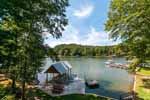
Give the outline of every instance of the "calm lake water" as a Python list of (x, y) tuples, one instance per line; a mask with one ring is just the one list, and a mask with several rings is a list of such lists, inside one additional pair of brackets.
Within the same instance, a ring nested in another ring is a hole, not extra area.
[[(86, 77), (87, 78), (92, 80), (94, 79), (98, 81), (100, 85), (100, 87), (96, 89), (89, 89), (87, 86), (86, 89), (86, 93), (94, 93), (100, 95), (106, 96), (118, 99), (119, 98), (121, 94), (129, 92), (132, 90), (133, 82), (133, 76), (129, 74), (126, 70), (114, 68), (109, 68), (105, 66), (105, 62), (109, 59), (107, 58), (65, 58), (61, 59), (64, 60), (68, 61), (73, 67), (72, 70), (72, 72), (78, 75), (79, 77), (84, 78), (85, 75)], [(125, 59), (123, 58), (114, 58), (114, 61), (118, 63), (126, 63)], [(47, 59), (46, 61), (46, 65), (43, 67), (45, 68), (49, 66), (52, 62), (51, 63), (50, 59)], [(40, 81), (44, 81), (45, 77), (45, 75), (41, 74), (39, 74), (39, 77)]]

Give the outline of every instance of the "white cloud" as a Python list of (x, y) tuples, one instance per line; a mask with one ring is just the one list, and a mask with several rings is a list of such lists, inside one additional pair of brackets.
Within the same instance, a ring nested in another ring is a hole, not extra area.
[(47, 36), (49, 37), (46, 41), (45, 39), (45, 43), (52, 47), (53, 47), (59, 44), (67, 44), (74, 43), (78, 43), (79, 40), (80, 42), (79, 37), (79, 31), (72, 26), (73, 25), (68, 25), (65, 29), (64, 33), (63, 31), (63, 35), (60, 39), (56, 39), (51, 36)]
[(79, 18), (84, 18), (90, 16), (94, 8), (94, 6), (90, 4), (85, 4), (86, 5), (82, 5), (80, 8), (73, 11), (73, 15)]
[(88, 44), (92, 45), (97, 44), (100, 40), (103, 34), (100, 33), (102, 32), (97, 32), (94, 27), (91, 27), (90, 31), (91, 32), (87, 34), (85, 41), (84, 42), (83, 40), (84, 44)]
[(93, 26), (92, 28), (91, 26), (90, 31), (86, 36), (82, 42), (81, 44), (88, 45), (102, 45), (100, 46), (105, 45), (114, 45), (120, 43), (118, 41), (114, 42), (113, 41), (109, 39), (108, 33), (107, 33), (104, 31), (97, 31)]
[(54, 39), (51, 35), (48, 40), (45, 41), (45, 43), (52, 47), (53, 47), (60, 44), (69, 44), (73, 43), (85, 45), (114, 45), (119, 43), (119, 41), (115, 42), (112, 42), (112, 40), (109, 40), (108, 37), (108, 33), (107, 33), (103, 31), (98, 31), (93, 27), (91, 27), (89, 32), (87, 33), (89, 34), (82, 35), (84, 34), (80, 34), (80, 30), (77, 29), (71, 25), (69, 25), (66, 27), (66, 31), (64, 31), (63, 36), (59, 39)]

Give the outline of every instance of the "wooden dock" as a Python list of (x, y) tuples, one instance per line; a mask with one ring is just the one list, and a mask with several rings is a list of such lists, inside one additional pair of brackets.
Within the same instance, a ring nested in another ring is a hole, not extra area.
[(110, 64), (106, 66), (114, 68), (127, 69), (128, 67), (128, 65), (126, 64), (119, 64), (113, 63), (115, 64)]
[(133, 92), (128, 92), (130, 93), (123, 94), (121, 95), (119, 100), (136, 100), (135, 97), (135, 93)]
[[(64, 85), (63, 91), (58, 91), (57, 90), (61, 90), (59, 89), (56, 90), (56, 91), (55, 91), (53, 87), (53, 84), (47, 84), (46, 86), (42, 85), (39, 85), (38, 88), (48, 94), (52, 96), (60, 96), (65, 95), (78, 93), (79, 94), (85, 94), (85, 82), (82, 80), (76, 80), (72, 82), (68, 85)], [(56, 93), (54, 92), (58, 92)]]

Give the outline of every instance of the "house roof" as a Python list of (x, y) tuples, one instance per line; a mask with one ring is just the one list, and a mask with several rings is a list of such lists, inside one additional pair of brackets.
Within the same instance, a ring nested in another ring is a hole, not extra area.
[[(68, 72), (72, 67), (67, 61), (62, 61), (58, 62), (51, 64), (51, 66), (47, 68), (44, 72), (47, 73), (56, 73), (56, 72), (60, 74), (63, 74)], [(55, 68), (55, 72), (54, 70)]]

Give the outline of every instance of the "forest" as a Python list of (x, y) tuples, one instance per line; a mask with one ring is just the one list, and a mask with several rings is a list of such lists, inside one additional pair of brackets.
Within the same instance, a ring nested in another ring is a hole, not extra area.
[(53, 48), (54, 51), (57, 55), (62, 57), (63, 56), (81, 56), (96, 57), (100, 57), (115, 56), (123, 56), (127, 55), (125, 53), (126, 49), (124, 45), (122, 44), (111, 46), (93, 46), (73, 44), (60, 44), (62, 45), (58, 45)]

